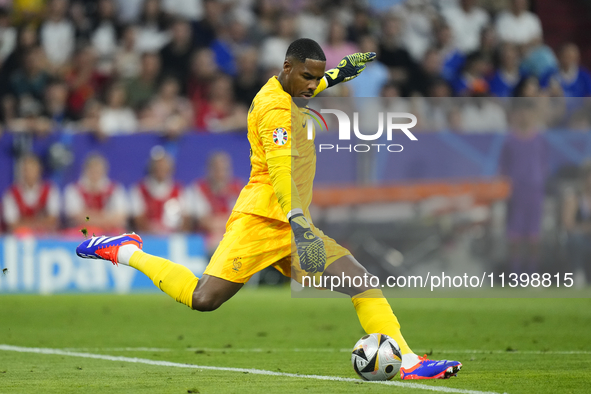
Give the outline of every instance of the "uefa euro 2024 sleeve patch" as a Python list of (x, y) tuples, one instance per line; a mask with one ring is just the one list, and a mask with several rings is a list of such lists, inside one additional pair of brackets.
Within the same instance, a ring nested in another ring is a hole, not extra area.
[(273, 140), (276, 145), (282, 146), (286, 144), (288, 140), (288, 134), (286, 129), (282, 128), (276, 128), (273, 132)]

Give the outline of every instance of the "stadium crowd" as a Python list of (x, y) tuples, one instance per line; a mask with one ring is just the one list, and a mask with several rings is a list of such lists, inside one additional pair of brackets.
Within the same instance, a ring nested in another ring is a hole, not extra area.
[[(171, 136), (193, 130), (200, 132), (221, 132), (245, 129), (247, 109), (253, 97), (266, 80), (280, 70), (287, 47), (293, 39), (304, 36), (317, 40), (325, 50), (328, 67), (335, 67), (344, 55), (359, 51), (376, 51), (379, 59), (370, 64), (362, 77), (325, 92), (330, 95), (358, 97), (503, 97), (520, 96), (583, 97), (591, 95), (591, 76), (580, 64), (579, 50), (575, 44), (565, 43), (555, 54), (544, 42), (540, 20), (529, 8), (528, 0), (446, 0), (383, 1), (379, 0), (301, 1), (271, 0), (15, 0), (0, 2), (0, 127), (11, 132), (30, 132), (41, 135), (61, 130), (95, 133), (99, 138), (142, 131), (158, 132)], [(457, 130), (470, 130), (470, 118)]]
[(0, 210), (2, 216), (0, 221), (9, 232), (20, 236), (31, 235), (48, 235), (60, 232), (65, 235), (79, 236), (82, 227), (90, 234), (120, 233), (132, 229), (147, 234), (167, 235), (176, 232), (201, 232), (205, 234), (208, 249), (214, 250), (221, 239), (232, 208), (243, 185), (242, 181), (233, 176), (231, 156), (224, 152), (213, 152), (208, 161), (207, 176), (184, 186), (174, 179), (174, 159), (159, 145), (152, 149), (146, 177), (128, 189), (109, 178), (109, 162), (99, 153), (91, 153), (85, 159), (80, 178), (75, 182), (66, 185), (62, 192), (54, 183), (43, 179), (43, 163), (35, 154), (25, 154), (18, 160), (15, 183), (3, 194)]

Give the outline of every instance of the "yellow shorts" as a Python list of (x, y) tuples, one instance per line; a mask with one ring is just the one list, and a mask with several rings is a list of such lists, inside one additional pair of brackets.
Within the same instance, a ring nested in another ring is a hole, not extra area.
[[(310, 274), (300, 269), (292, 239), (291, 226), (287, 223), (255, 215), (237, 212), (233, 212), (226, 226), (226, 232), (209, 263), (204, 274), (221, 278), (235, 283), (246, 283), (252, 275), (270, 266), (274, 267), (284, 275), (301, 282), (301, 276)], [(338, 244), (311, 223), (312, 231), (324, 241), (327, 257), (326, 267), (341, 257), (351, 254), (348, 250)], [(292, 265), (292, 247), (294, 259), (297, 261)]]

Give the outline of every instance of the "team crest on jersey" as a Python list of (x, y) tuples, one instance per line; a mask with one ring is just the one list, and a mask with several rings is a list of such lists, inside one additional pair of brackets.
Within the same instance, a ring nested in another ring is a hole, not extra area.
[(275, 144), (281, 146), (286, 144), (288, 140), (288, 135), (287, 131), (283, 128), (276, 128), (273, 133), (273, 140)]

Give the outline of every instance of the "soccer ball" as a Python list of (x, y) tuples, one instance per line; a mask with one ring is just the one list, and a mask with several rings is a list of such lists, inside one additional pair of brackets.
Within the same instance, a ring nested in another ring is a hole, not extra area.
[(386, 335), (377, 333), (363, 336), (356, 344), (352, 352), (351, 360), (354, 370), (362, 379), (370, 381), (379, 381), (392, 379), (397, 373), (401, 365), (401, 355), (399, 346), (395, 340)]

